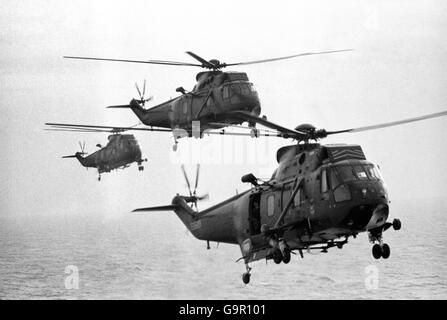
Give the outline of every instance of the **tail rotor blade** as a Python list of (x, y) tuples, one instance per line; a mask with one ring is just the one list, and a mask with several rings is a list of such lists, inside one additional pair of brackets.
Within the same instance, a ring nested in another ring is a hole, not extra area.
[(207, 193), (203, 195), (197, 197), (197, 200), (205, 200), (209, 199), (209, 194)]
[(196, 177), (195, 181), (194, 192), (193, 191), (194, 196), (196, 195), (196, 191), (198, 186), (199, 175), (200, 169), (200, 164), (197, 164), (196, 173)]
[(143, 101), (145, 93), (146, 85), (146, 79), (144, 79), (143, 88), (142, 99)]
[(192, 198), (193, 195), (191, 191), (191, 188), (189, 180), (185, 170), (185, 168), (183, 164), (181, 165), (181, 169), (187, 184), (189, 193)]
[(142, 95), (139, 88), (137, 83), (135, 83), (135, 86), (138, 92), (140, 98), (142, 101)]

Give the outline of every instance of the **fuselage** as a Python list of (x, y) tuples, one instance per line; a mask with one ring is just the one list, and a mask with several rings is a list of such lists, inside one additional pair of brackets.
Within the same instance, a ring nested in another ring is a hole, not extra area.
[[(352, 145), (296, 145), (283, 148), (278, 151), (279, 166), (269, 181), (203, 211), (195, 216), (190, 215), (188, 219), (183, 221), (198, 239), (242, 245), (249, 242), (250, 251), (256, 250), (260, 258), (268, 255), (272, 249), (271, 244), (263, 231), (276, 226), (282, 237), (287, 243), (290, 249), (306, 248), (312, 245), (323, 243), (345, 236), (350, 236), (382, 226), (388, 218), (388, 205), (389, 201), (385, 185), (376, 165), (366, 160), (360, 146)], [(292, 201), (279, 225), (278, 220), (290, 200)], [(296, 186), (298, 190), (292, 200), (292, 193)]]
[(124, 167), (134, 162), (141, 162), (141, 150), (137, 141), (133, 135), (125, 134), (127, 135), (117, 134), (113, 134), (108, 137), (109, 142), (106, 146), (84, 158), (79, 155), (78, 159), (84, 167), (92, 167), (97, 168), (99, 173), (106, 172), (122, 167)]
[(200, 131), (221, 128), (229, 124), (240, 124), (242, 121), (238, 118), (231, 115), (231, 111), (242, 111), (247, 112), (255, 116), (259, 116), (261, 109), (258, 94), (249, 80), (246, 73), (236, 72), (207, 71), (197, 74), (197, 83), (192, 92), (186, 93), (159, 105), (146, 110), (141, 107), (134, 99), (131, 103), (131, 108), (138, 117), (145, 125), (150, 126), (174, 129), (179, 128), (189, 131), (193, 129), (192, 121), (200, 121)]

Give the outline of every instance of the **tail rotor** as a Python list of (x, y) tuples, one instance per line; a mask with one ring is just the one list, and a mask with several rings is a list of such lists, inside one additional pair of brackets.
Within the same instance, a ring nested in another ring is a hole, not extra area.
[(197, 212), (198, 210), (197, 202), (201, 200), (205, 200), (209, 198), (209, 194), (207, 193), (203, 195), (198, 196), (197, 194), (198, 182), (199, 180), (200, 164), (197, 164), (196, 171), (196, 177), (194, 185), (194, 189), (195, 190), (191, 191), (191, 185), (187, 174), (184, 165), (180, 166), (185, 179), (188, 188), (189, 194), (189, 196), (182, 196), (182, 197), (186, 202), (191, 203), (191, 208), (194, 206)]
[(85, 141), (82, 142), (82, 144), (79, 140), (78, 143), (81, 150), (80, 152), (77, 152), (73, 155), (64, 156), (61, 158), (75, 158), (81, 155), (84, 155), (89, 153), (85, 152)]
[(150, 101), (154, 98), (151, 96), (149, 98), (145, 99), (144, 94), (145, 96), (146, 86), (146, 80), (144, 80), (143, 85), (143, 89), (141, 93), (139, 86), (136, 82), (135, 85), (136, 88), (140, 99), (136, 101), (138, 101), (142, 106), (144, 106), (146, 102)]

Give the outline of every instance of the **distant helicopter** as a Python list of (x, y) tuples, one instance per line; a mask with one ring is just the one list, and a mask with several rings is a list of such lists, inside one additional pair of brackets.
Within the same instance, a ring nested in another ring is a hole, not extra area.
[[(207, 60), (190, 51), (185, 52), (201, 64), (158, 60), (131, 60), (100, 58), (67, 56), (63, 58), (153, 64), (180, 66), (191, 66), (204, 68), (210, 70), (196, 74), (197, 83), (189, 93), (182, 86), (175, 90), (183, 95), (148, 109), (143, 108), (148, 99), (144, 99), (145, 85), (142, 94), (137, 86), (141, 99), (132, 99), (129, 104), (123, 105), (110, 106), (109, 108), (130, 108), (144, 125), (156, 128), (168, 128), (174, 131), (174, 152), (177, 148), (177, 140), (185, 135), (191, 137), (194, 133), (194, 121), (200, 121), (200, 128), (196, 137), (201, 138), (204, 130), (217, 129), (233, 125), (239, 125), (247, 121), (251, 137), (258, 137), (260, 132), (254, 126), (261, 121), (266, 122), (265, 117), (260, 119), (261, 108), (258, 94), (249, 80), (246, 72), (223, 72), (222, 69), (230, 66), (247, 65), (282, 60), (296, 57), (347, 51), (353, 50), (351, 49), (303, 53), (276, 58), (236, 63), (223, 63), (215, 59)], [(177, 134), (175, 129), (182, 129), (182, 134)]]
[(148, 159), (142, 159), (142, 154), (138, 143), (134, 136), (130, 134), (119, 134), (115, 133), (108, 136), (109, 141), (105, 147), (103, 147), (99, 144), (96, 145), (101, 149), (84, 158), (83, 155), (88, 154), (84, 151), (85, 143), (79, 143), (81, 150), (80, 152), (76, 152), (74, 155), (64, 156), (61, 158), (77, 158), (82, 166), (97, 168), (98, 172), (98, 181), (100, 181), (102, 173), (121, 168), (122, 169), (129, 167), (133, 162), (137, 162), (139, 171), (143, 171), (144, 169), (142, 162)]
[[(359, 232), (368, 232), (374, 259), (390, 257), (390, 246), (383, 242), (383, 232), (392, 227), (396, 231), (402, 227), (399, 219), (388, 222), (390, 200), (378, 166), (368, 161), (359, 145), (336, 144), (328, 145), (320, 145), (315, 141), (334, 134), (365, 131), (397, 125), (447, 115), (446, 111), (425, 116), (371, 126), (335, 131), (318, 130), (310, 124), (299, 125), (295, 130), (285, 128), (279, 132), (278, 136), (296, 139), (299, 143), (280, 148), (277, 152), (278, 167), (268, 181), (261, 181), (252, 174), (243, 175), (241, 181), (251, 183), (252, 188), (202, 211), (197, 211), (197, 202), (205, 197), (196, 196), (198, 172), (196, 177), (195, 190), (191, 192), (189, 181), (184, 172), (189, 190), (189, 196), (176, 195), (173, 199), (171, 205), (137, 209), (133, 212), (173, 210), (196, 238), (207, 241), (207, 249), (211, 241), (240, 245), (243, 259), (247, 270), (242, 276), (243, 283), (248, 284), (251, 277), (249, 263), (260, 259), (273, 260), (276, 264), (290, 262), (292, 253), (298, 252), (303, 259), (303, 251), (318, 250), (324, 252), (333, 247), (341, 248), (347, 243), (350, 236), (355, 238)], [(196, 205), (196, 210), (189, 206), (188, 202)]]

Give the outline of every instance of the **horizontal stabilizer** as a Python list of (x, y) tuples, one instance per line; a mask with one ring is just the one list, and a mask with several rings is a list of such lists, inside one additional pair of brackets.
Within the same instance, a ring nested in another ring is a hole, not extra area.
[(155, 211), (172, 211), (179, 207), (176, 205), (167, 205), (165, 206), (159, 206), (153, 207), (139, 208), (132, 211), (133, 212), (138, 212)]
[(132, 106), (128, 104), (126, 105), (117, 105), (109, 106), (106, 108), (131, 108)]

